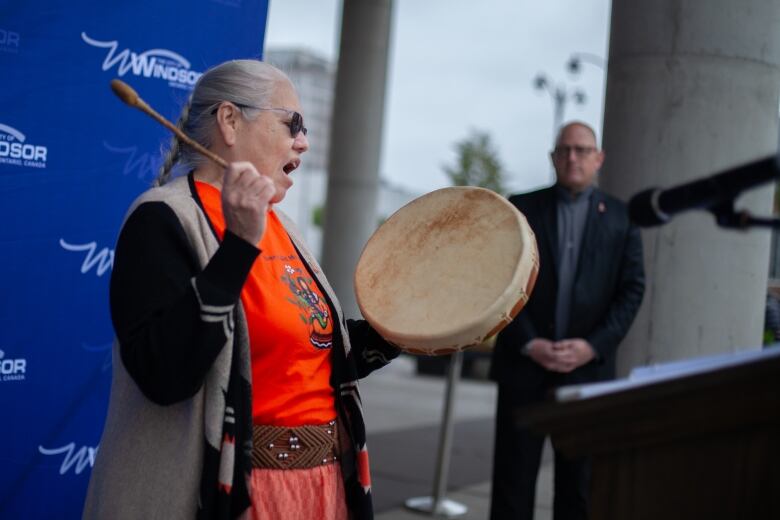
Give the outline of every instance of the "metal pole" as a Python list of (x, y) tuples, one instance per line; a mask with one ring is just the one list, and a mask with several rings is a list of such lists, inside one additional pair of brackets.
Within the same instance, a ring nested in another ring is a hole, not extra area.
[(452, 439), (453, 422), (452, 409), (455, 388), (459, 380), (462, 366), (463, 354), (461, 350), (452, 355), (448, 373), (448, 377), (445, 392), (445, 403), (443, 413), (442, 425), (440, 433), (439, 449), (437, 455), (437, 465), (434, 480), (434, 510), (438, 511), (441, 500), (445, 497), (448, 477)]
[(565, 105), (567, 97), (567, 94), (563, 87), (558, 87), (553, 95), (554, 101), (554, 121), (553, 144), (555, 147), (558, 133), (562, 124), (565, 110)]
[[(550, 91), (554, 106), (552, 149), (553, 151), (557, 143), (558, 133), (562, 124), (565, 110), (566, 96), (567, 95), (562, 86), (557, 86), (554, 91)], [(551, 182), (555, 182), (557, 178), (555, 168), (551, 160), (550, 167)]]
[(408, 499), (405, 503), (406, 507), (412, 510), (428, 513), (432, 516), (441, 516), (452, 518), (465, 514), (468, 510), (466, 506), (446, 498), (446, 494), (452, 439), (453, 422), (452, 409), (456, 387), (459, 380), (463, 362), (463, 353), (459, 351), (451, 356), (445, 391), (445, 397), (442, 422), (441, 426), (434, 479), (434, 496), (417, 497)]

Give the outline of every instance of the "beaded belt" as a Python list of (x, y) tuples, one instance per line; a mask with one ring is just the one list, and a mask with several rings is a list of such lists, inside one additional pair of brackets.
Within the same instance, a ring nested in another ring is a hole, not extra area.
[(254, 468), (277, 469), (305, 469), (332, 463), (337, 460), (337, 437), (336, 420), (320, 425), (308, 425), (296, 427), (253, 425), (253, 439), (252, 464)]

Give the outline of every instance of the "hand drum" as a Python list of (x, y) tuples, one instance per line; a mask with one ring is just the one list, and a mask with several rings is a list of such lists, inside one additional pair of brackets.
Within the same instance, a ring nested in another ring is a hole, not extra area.
[(438, 190), (417, 198), (393, 214), (369, 239), (360, 257), (355, 274), (356, 301), (364, 317), (384, 338), (410, 353), (428, 355), (449, 354), (481, 343), (498, 332), (512, 320), (527, 302), (535, 282), (539, 266), (539, 258), (535, 237), (524, 216), (506, 199), (487, 189), (471, 187), (452, 187)]

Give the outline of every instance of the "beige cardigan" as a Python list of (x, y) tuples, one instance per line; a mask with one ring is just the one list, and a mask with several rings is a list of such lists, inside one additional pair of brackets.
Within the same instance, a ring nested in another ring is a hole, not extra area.
[[(194, 519), (196, 515), (203, 463), (204, 441), (215, 447), (220, 447), (225, 407), (224, 397), (230, 373), (231, 348), (223, 348), (212, 367), (203, 386), (193, 398), (170, 406), (157, 405), (145, 397), (124, 367), (116, 340), (113, 347), (113, 378), (107, 419), (92, 473), (83, 514), (83, 519), (138, 520)], [(203, 268), (219, 246), (211, 230), (206, 216), (192, 196), (186, 177), (180, 177), (163, 186), (151, 189), (140, 196), (131, 206), (128, 215), (143, 202), (162, 201), (175, 212), (189, 240), (199, 266)], [(342, 315), (336, 296), (316, 260), (306, 246), (292, 221), (275, 209), (291, 238), (334, 305), (337, 316)], [(236, 314), (236, 322), (225, 345), (240, 349), (241, 375), (251, 382), (248, 331), (240, 300)], [(336, 320), (340, 326), (346, 354), (350, 352), (349, 337), (342, 320)]]

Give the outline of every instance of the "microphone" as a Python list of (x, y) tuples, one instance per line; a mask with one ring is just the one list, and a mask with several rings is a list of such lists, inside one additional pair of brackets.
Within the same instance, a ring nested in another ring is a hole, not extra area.
[(715, 175), (667, 189), (653, 188), (647, 189), (633, 196), (629, 203), (629, 215), (632, 221), (641, 227), (652, 227), (666, 223), (674, 214), (695, 209), (710, 209), (723, 203), (733, 201), (741, 191), (777, 179), (780, 175), (778, 159), (774, 154), (765, 158), (736, 167)]

